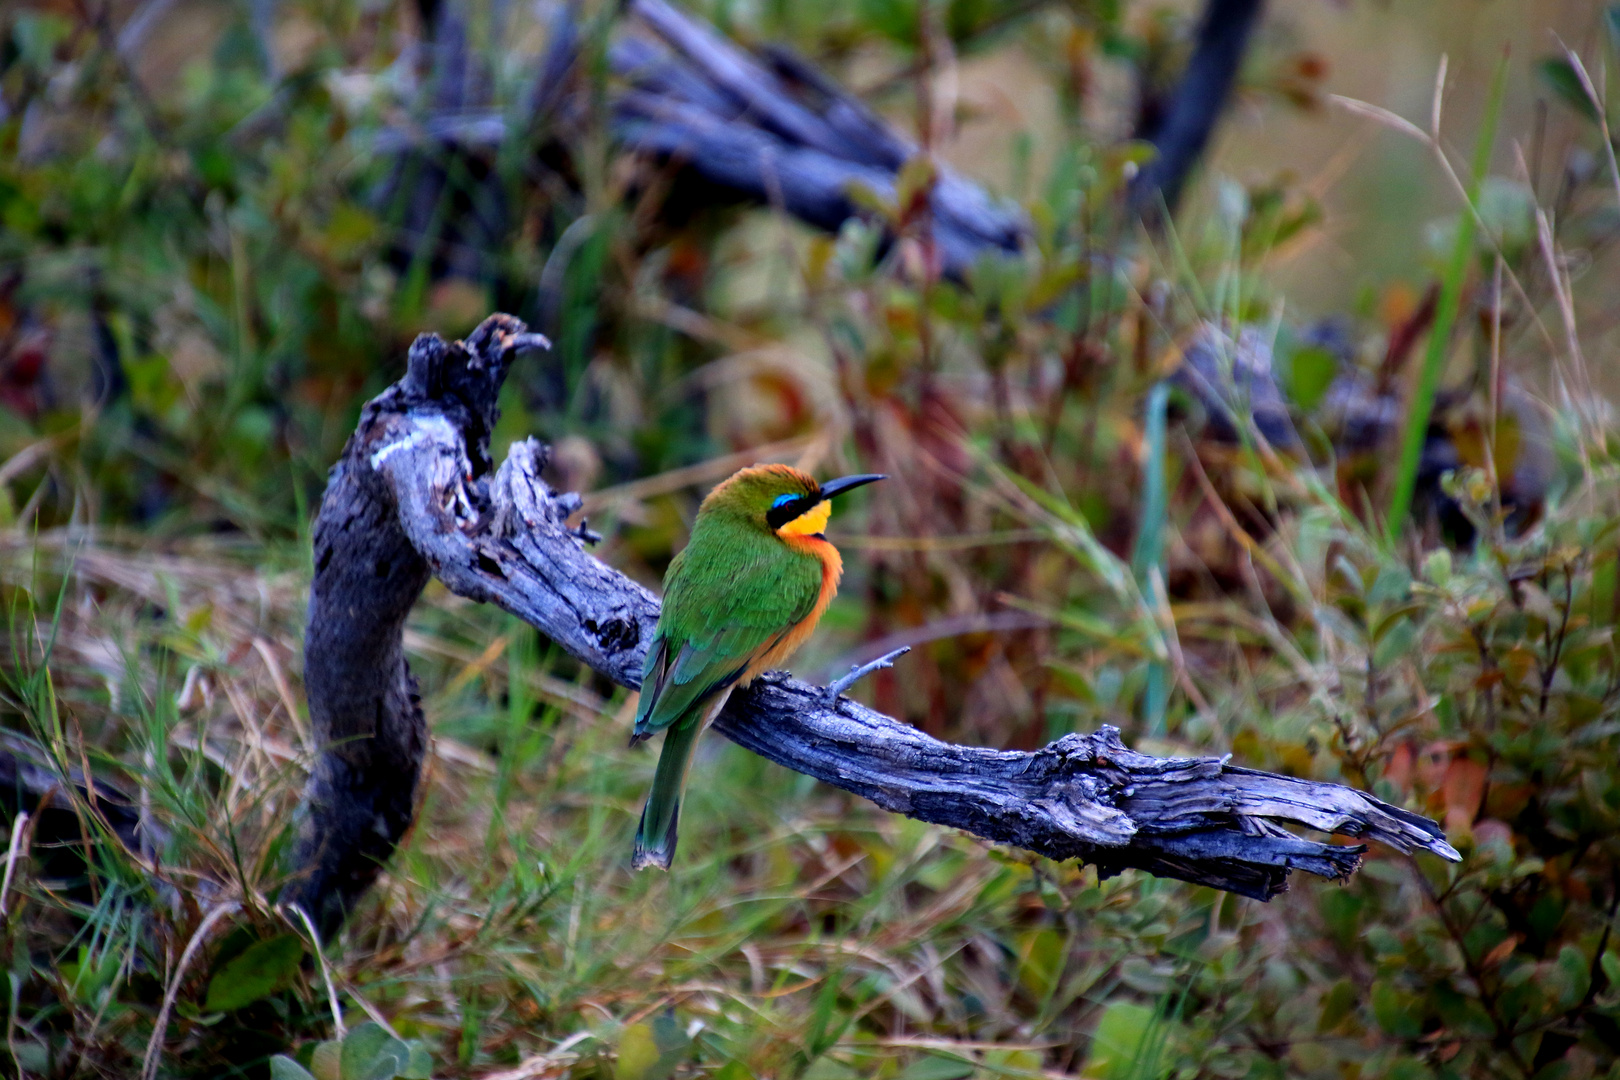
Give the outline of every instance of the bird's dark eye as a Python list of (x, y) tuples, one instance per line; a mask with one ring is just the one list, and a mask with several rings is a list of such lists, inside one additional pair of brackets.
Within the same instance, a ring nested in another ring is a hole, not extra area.
[(785, 493), (774, 497), (766, 516), (767, 523), (772, 530), (778, 529), (801, 515), (816, 501), (814, 497), (797, 493)]

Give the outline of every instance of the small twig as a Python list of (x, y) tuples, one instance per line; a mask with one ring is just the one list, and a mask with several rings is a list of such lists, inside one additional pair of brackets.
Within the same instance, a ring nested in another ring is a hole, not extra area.
[(29, 815), (25, 812), (19, 812), (13, 822), (3, 878), (0, 882), (0, 921), (4, 920), (6, 913), (6, 903), (13, 877), (14, 870), (19, 848), (19, 840), (29, 821)]
[(238, 900), (223, 901), (210, 910), (184, 949), (164, 996), (145, 1055), (141, 1074), (142, 1080), (153, 1080), (160, 1062), (160, 1052), (170, 1013), (191, 961), (206, 941), (216, 924), (240, 909), (241, 905)]
[(1503, 258), (1499, 255), (1495, 258), (1491, 310), (1490, 351), (1487, 390), (1489, 426), (1489, 436), (1485, 446), (1485, 459), (1489, 475), (1491, 495), (1491, 515), (1492, 533), (1498, 546), (1505, 544), (1504, 517), (1502, 510), (1502, 483), (1496, 458), (1499, 435), (1499, 423), (1503, 393), (1501, 355)]
[(1545, 719), (1552, 684), (1556, 676), (1566, 641), (1573, 604), (1572, 567), (1566, 564), (1563, 568), (1566, 584), (1566, 600), (1562, 610), (1556, 641), (1552, 639), (1550, 621), (1547, 628), (1546, 639), (1550, 647), (1550, 658), (1540, 671), (1541, 682), (1538, 715)]
[(1444, 91), (1449, 61), (1448, 54), (1442, 54), (1437, 69), (1434, 90), (1431, 101), (1431, 111), (1429, 136), (1437, 145), (1440, 141), (1441, 123), (1443, 112)]
[(0, 464), (0, 485), (6, 484), (29, 470), (38, 462), (48, 460), (53, 452), (62, 446), (67, 444), (77, 431), (68, 431), (39, 440), (25, 447)]
[(1602, 143), (1617, 197), (1620, 200), (1620, 162), (1617, 158), (1608, 122), (1605, 96), (1595, 85), (1580, 56), (1559, 37), (1554, 35), (1560, 46), (1564, 50), (1567, 61), (1576, 74), (1584, 92), (1591, 104), (1602, 135)]
[(1518, 1033), (1512, 1024), (1503, 1020), (1499, 1011), (1500, 983), (1493, 987), (1487, 980), (1487, 973), (1481, 964), (1481, 959), (1470, 951), (1466, 935), (1457, 925), (1431, 883), (1423, 874), (1414, 872), (1411, 876), (1432, 907), (1463, 961), (1464, 967), (1478, 989), (1481, 1003), (1484, 1007), (1498, 1044), (1507, 1047), (1526, 1076), (1532, 1071), (1512, 1041)]
[[(1327, 100), (1351, 112), (1407, 135), (1428, 147), (1434, 155), (1443, 176), (1462, 202), (1464, 211), (1473, 217), (1481, 239), (1493, 254), (1502, 255), (1501, 248), (1475, 202), (1468, 197), (1466, 185), (1453, 167), (1445, 152), (1444, 146), (1416, 125), (1392, 111), (1344, 95), (1330, 94)], [(1549, 349), (1557, 349), (1556, 344), (1518, 275), (1510, 271), (1507, 276), (1533, 324)]]
[(308, 725), (300, 714), (289, 682), (271, 644), (262, 636), (255, 635), (251, 643), (267, 669), (300, 746), (306, 756), (312, 758), (318, 751)]
[(371, 1020), (398, 1039), (399, 1035), (386, 1016), (356, 990), (352, 983), (345, 981), (345, 990), (351, 998)]
[[(279, 904), (277, 909), (288, 908), (298, 916), (309, 935), (328, 996), (329, 1006), (333, 1016), (335, 1037), (340, 1040), (346, 1036), (346, 1030), (329, 967), (324, 957), (320, 936), (317, 932), (313, 922), (302, 906), (296, 903)], [(283, 919), (287, 917), (282, 910)]]
[[(904, 627), (854, 648), (829, 661), (825, 669), (827, 679), (846, 664), (854, 668), (877, 656), (896, 655), (901, 646), (912, 648), (935, 641), (973, 634), (997, 634), (1044, 628), (1053, 626), (1053, 618), (1033, 611), (1014, 610), (989, 613), (973, 613), (951, 616), (919, 626)], [(849, 536), (840, 537), (840, 545), (846, 547), (867, 546), (851, 544)], [(914, 544), (904, 550), (913, 551), (928, 550)], [(902, 550), (899, 546), (893, 549), (878, 546), (876, 550)]]
[(1176, 680), (1198, 713), (1210, 717), (1216, 715), (1208, 700), (1193, 681), (1185, 653), (1180, 644), (1179, 633), (1168, 597), (1162, 569), (1155, 566), (1150, 574), (1151, 612), (1161, 634)]
[(907, 645), (893, 650), (869, 662), (853, 667), (849, 672), (826, 687), (825, 692), (825, 699), (830, 704), (836, 701), (841, 694), (855, 683), (875, 671), (892, 667), (895, 660), (911, 651), (911, 646)]
[(22, 1074), (17, 1052), (16, 1038), (17, 1016), (22, 985), (20, 980), (9, 980), (11, 990), (7, 1000), (6, 1045), (14, 1066), (18, 1071), (19, 1079)]
[(547, 1052), (526, 1058), (514, 1069), (488, 1075), (485, 1080), (536, 1080), (548, 1076), (568, 1058), (578, 1056), (572, 1054), (573, 1048), (581, 1043), (599, 1037), (589, 1031), (581, 1031), (572, 1035)]

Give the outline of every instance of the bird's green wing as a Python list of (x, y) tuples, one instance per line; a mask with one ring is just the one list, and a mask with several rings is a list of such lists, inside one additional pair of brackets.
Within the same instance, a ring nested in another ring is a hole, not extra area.
[(636, 738), (644, 738), (698, 712), (701, 703), (737, 680), (749, 663), (812, 612), (820, 590), (822, 571), (818, 560), (786, 550), (775, 538), (697, 531), (666, 575), (666, 593), (654, 640), (649, 649), (635, 729)]

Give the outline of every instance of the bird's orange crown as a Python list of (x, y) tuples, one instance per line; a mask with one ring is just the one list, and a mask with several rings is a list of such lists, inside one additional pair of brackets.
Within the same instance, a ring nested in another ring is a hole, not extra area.
[(847, 477), (821, 485), (809, 474), (785, 464), (764, 464), (743, 469), (713, 489), (701, 505), (700, 514), (719, 514), (773, 533), (785, 540), (792, 538), (820, 538), (830, 518), (832, 496), (882, 477), (869, 474)]

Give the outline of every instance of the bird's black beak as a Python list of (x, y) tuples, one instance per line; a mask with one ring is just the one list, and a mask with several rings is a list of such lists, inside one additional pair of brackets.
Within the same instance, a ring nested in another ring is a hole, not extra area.
[(877, 481), (887, 479), (886, 475), (880, 474), (859, 474), (835, 479), (820, 485), (820, 499), (825, 500), (858, 487)]

